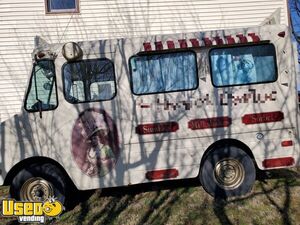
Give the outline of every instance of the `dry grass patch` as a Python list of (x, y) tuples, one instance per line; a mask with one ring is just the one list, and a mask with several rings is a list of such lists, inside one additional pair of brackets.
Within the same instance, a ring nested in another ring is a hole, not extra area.
[[(73, 210), (66, 212), (57, 220), (48, 222), (48, 224), (69, 225), (90, 225), (94, 224), (113, 225), (209, 225), (277, 225), (299, 225), (300, 217), (300, 172), (298, 168), (291, 170), (272, 171), (268, 176), (263, 176), (257, 181), (253, 190), (249, 195), (238, 198), (223, 200), (216, 200), (211, 197), (198, 185), (193, 181), (188, 180), (176, 182), (168, 182), (164, 184), (146, 185), (140, 185), (128, 188), (117, 188), (104, 190), (102, 195), (100, 191), (96, 191), (88, 198), (77, 205)], [(7, 188), (0, 188), (1, 197), (7, 197)], [(10, 220), (1, 220), (0, 224), (15, 224)]]

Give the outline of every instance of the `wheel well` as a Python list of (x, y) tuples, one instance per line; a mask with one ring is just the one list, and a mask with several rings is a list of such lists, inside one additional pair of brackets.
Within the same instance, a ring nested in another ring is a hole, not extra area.
[(62, 173), (65, 177), (67, 184), (68, 185), (72, 185), (72, 187), (76, 187), (65, 170), (58, 162), (50, 158), (44, 157), (32, 157), (21, 161), (12, 167), (6, 176), (4, 181), (4, 185), (10, 185), (13, 179), (17, 174), (19, 172), (24, 168), (26, 168), (26, 166), (37, 163), (40, 164), (48, 163), (52, 164), (58, 168)]
[(200, 168), (201, 170), (202, 165), (206, 158), (209, 153), (214, 149), (219, 146), (229, 145), (237, 147), (241, 149), (247, 154), (250, 156), (253, 161), (254, 165), (255, 165), (256, 169), (258, 168), (253, 154), (251, 150), (247, 145), (240, 141), (235, 139), (223, 139), (218, 141), (217, 141), (213, 143), (213, 144), (208, 147), (203, 156), (201, 160)]

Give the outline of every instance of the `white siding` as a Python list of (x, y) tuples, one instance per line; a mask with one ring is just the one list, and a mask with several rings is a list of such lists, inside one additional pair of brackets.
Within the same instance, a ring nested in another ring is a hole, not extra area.
[(187, 32), (258, 25), (268, 16), (278, 8), (281, 8), (282, 18), (282, 23), (286, 23), (286, 0), (255, 0), (251, 1), (239, 0), (154, 0), (80, 0), (80, 14), (45, 15), (44, 0), (0, 0), (0, 107), (0, 121), (4, 120), (9, 116), (19, 112), (21, 107), (26, 84), (31, 70), (31, 54), (34, 44), (34, 36), (38, 35), (43, 37), (46, 41), (52, 43), (72, 41), (92, 40), (153, 34)]

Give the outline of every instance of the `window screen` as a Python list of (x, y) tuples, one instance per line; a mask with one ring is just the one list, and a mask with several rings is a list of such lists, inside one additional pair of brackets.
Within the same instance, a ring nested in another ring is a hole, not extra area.
[(272, 82), (277, 79), (277, 73), (276, 54), (274, 46), (271, 44), (266, 44), (262, 45), (238, 46), (212, 49), (209, 54), (210, 60), (210, 66), (213, 84), (218, 87), (226, 86), (241, 85), (254, 84), (259, 83)]
[(113, 63), (107, 59), (93, 59), (91, 60), (86, 60), (77, 62), (73, 62), (65, 64), (63, 68), (64, 90), (64, 94), (67, 101), (71, 103), (89, 102), (96, 101), (110, 100), (115, 96), (116, 92), (114, 69)]
[(133, 93), (138, 95), (143, 94), (160, 93), (167, 92), (188, 90), (197, 88), (198, 84), (196, 54), (190, 51), (188, 52), (178, 52), (157, 54), (137, 56), (130, 57), (130, 63), (131, 81), (132, 89)]
[(31, 78), (27, 93), (25, 104), (25, 109), (32, 112), (41, 111), (52, 110), (56, 108), (58, 103), (57, 101), (56, 84), (55, 73), (55, 69), (53, 61), (43, 60), (45, 61), (40, 61), (34, 64)]

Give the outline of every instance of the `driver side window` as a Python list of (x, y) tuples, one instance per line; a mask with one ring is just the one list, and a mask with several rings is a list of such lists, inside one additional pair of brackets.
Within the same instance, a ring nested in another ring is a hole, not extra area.
[(49, 60), (43, 60), (34, 64), (32, 74), (27, 92), (25, 103), (25, 108), (27, 111), (34, 112), (41, 111), (54, 110), (58, 105), (56, 88), (55, 69), (53, 61)]

